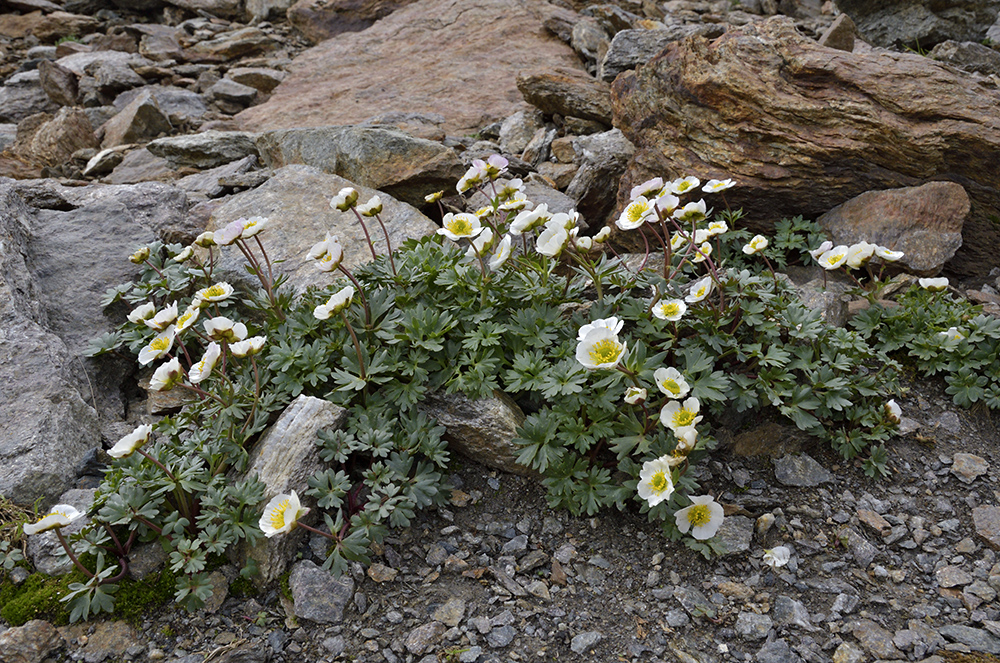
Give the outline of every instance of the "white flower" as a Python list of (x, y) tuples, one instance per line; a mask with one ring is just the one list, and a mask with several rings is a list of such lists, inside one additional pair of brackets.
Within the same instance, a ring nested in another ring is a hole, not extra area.
[(456, 242), (462, 239), (471, 239), (480, 233), (483, 228), (479, 219), (474, 214), (466, 213), (448, 213), (443, 217), (442, 222), (443, 227), (437, 230), (437, 234), (443, 235)]
[(550, 217), (548, 210), (547, 204), (543, 203), (537, 206), (532, 210), (525, 210), (518, 214), (510, 225), (509, 232), (514, 235), (520, 235), (544, 224)]
[(939, 336), (943, 336), (948, 340), (960, 341), (966, 338), (955, 326), (949, 328), (945, 331), (939, 332)]
[(902, 414), (900, 406), (893, 399), (885, 403), (884, 407), (890, 420), (895, 423), (900, 423)]
[(463, 193), (475, 187), (479, 186), (487, 175), (487, 168), (486, 163), (480, 160), (474, 160), (472, 164), (465, 174), (460, 179), (456, 186), (458, 193)]
[(695, 250), (695, 256), (691, 259), (692, 263), (700, 263), (705, 261), (712, 252), (712, 246), (710, 243), (706, 242)]
[(551, 257), (557, 257), (562, 251), (569, 239), (569, 234), (561, 220), (554, 218), (545, 224), (545, 228), (539, 236), (536, 242), (536, 248), (537, 252), (543, 255)]
[(717, 532), (721, 525), (724, 518), (724, 508), (709, 495), (691, 497), (692, 505), (683, 509), (678, 510), (675, 514), (675, 524), (682, 533), (686, 533), (690, 530), (693, 537), (699, 540), (711, 539)]
[(242, 236), (244, 219), (240, 218), (231, 222), (222, 229), (214, 232), (213, 238), (216, 245), (227, 246), (232, 244)]
[(839, 245), (826, 251), (817, 259), (820, 266), (829, 271), (837, 268), (846, 263), (848, 255), (848, 247), (844, 245)]
[(681, 232), (679, 231), (672, 234), (670, 244), (671, 250), (676, 251), (682, 247), (688, 242), (689, 236), (687, 233)]
[(231, 296), (234, 291), (233, 287), (227, 282), (220, 282), (199, 290), (195, 293), (195, 298), (207, 302), (216, 302), (223, 301)]
[(310, 510), (301, 506), (300, 500), (294, 490), (289, 494), (278, 494), (268, 502), (259, 521), (259, 527), (268, 539), (278, 534), (290, 532), (297, 524), (298, 520), (308, 514)]
[(121, 438), (107, 453), (112, 457), (118, 459), (127, 457), (131, 455), (140, 447), (149, 441), (152, 431), (152, 425), (147, 424), (139, 426), (131, 433)]
[(772, 569), (776, 569), (783, 566), (789, 562), (790, 558), (790, 550), (784, 546), (778, 546), (774, 548), (765, 550), (763, 557), (763, 562)]
[(694, 223), (699, 222), (705, 219), (707, 215), (707, 206), (703, 199), (696, 202), (692, 202), (685, 205), (681, 208), (675, 210), (673, 214), (674, 218), (687, 223)]
[(484, 219), (489, 216), (493, 213), (493, 208), (490, 206), (486, 206), (476, 209), (474, 213), (477, 218)]
[(65, 504), (57, 504), (51, 508), (43, 518), (37, 522), (32, 524), (25, 524), (22, 532), (26, 535), (32, 535), (67, 526), (73, 521), (84, 515), (84, 514), (71, 505)]
[(208, 248), (215, 245), (214, 236), (214, 232), (210, 231), (205, 231), (198, 235), (194, 242), (194, 244), (203, 248)]
[(175, 331), (178, 335), (192, 326), (197, 320), (200, 315), (201, 308), (196, 305), (197, 300), (194, 300), (177, 319), (175, 327)]
[(650, 200), (643, 196), (639, 196), (630, 202), (623, 210), (615, 223), (617, 227), (623, 230), (628, 230), (635, 229), (639, 227), (648, 220), (652, 220), (655, 215), (655, 210)]
[(241, 237), (245, 239), (255, 236), (269, 224), (269, 218), (259, 216), (255, 216), (248, 219), (243, 219), (243, 229), (241, 235)]
[(585, 253), (591, 249), (593, 245), (593, 241), (592, 238), (584, 236), (578, 236), (577, 233), (578, 229), (574, 228), (571, 232), (571, 237), (574, 246), (577, 251)]
[(466, 253), (467, 258), (475, 258), (477, 254), (482, 255), (493, 246), (494, 238), (494, 234), (491, 228), (485, 226), (479, 235), (473, 239), (469, 248)]
[(672, 400), (661, 409), (660, 416), (661, 424), (673, 431), (677, 435), (683, 434), (688, 429), (697, 425), (704, 417), (698, 414), (700, 407), (700, 403), (696, 397), (690, 397), (682, 403), (676, 400)]
[(601, 369), (614, 369), (627, 354), (627, 348), (625, 343), (619, 341), (617, 334), (613, 330), (606, 328), (597, 328), (588, 333), (584, 339), (579, 341), (576, 353), (576, 359), (586, 368), (590, 370)]
[(602, 243), (607, 240), (611, 233), (611, 226), (604, 226), (598, 233), (593, 236), (593, 242), (598, 243)]
[(510, 235), (505, 235), (501, 241), (494, 254), (488, 262), (490, 269), (495, 270), (505, 263), (511, 254), (511, 245), (512, 239)]
[(677, 299), (672, 299), (668, 300), (661, 300), (652, 307), (652, 314), (656, 317), (663, 320), (672, 321), (680, 320), (686, 311), (687, 306), (684, 301)]
[(507, 181), (504, 184), (498, 191), (497, 196), (501, 201), (507, 201), (515, 198), (519, 195), (524, 196), (524, 185), (523, 180), (519, 178), (515, 178)]
[[(338, 236), (329, 236), (322, 242), (323, 246), (323, 252), (317, 259), (317, 267), (324, 272), (332, 272), (340, 266), (343, 260), (344, 256), (343, 248), (339, 241)], [(317, 250), (316, 245), (312, 249)]]
[(700, 185), (700, 180), (693, 176), (687, 176), (689, 177), (675, 179), (669, 186), (671, 193), (678, 195), (680, 195), (696, 188)]
[(139, 324), (143, 323), (154, 315), (156, 311), (155, 306), (152, 302), (147, 302), (135, 308), (128, 314), (127, 319), (134, 324)]
[(206, 349), (202, 359), (191, 366), (188, 377), (191, 383), (196, 384), (200, 383), (210, 375), (215, 365), (221, 354), (221, 349), (217, 342), (210, 342)]
[(625, 402), (632, 405), (643, 402), (647, 399), (647, 390), (643, 388), (633, 387), (627, 389), (624, 398)]
[(238, 323), (222, 316), (210, 319), (204, 323), (204, 328), (207, 335), (214, 340), (219, 341), (225, 341), (229, 343), (240, 341), (246, 338), (247, 334), (247, 327), (242, 323)]
[(876, 246), (865, 241), (862, 241), (849, 247), (846, 262), (847, 266), (852, 269), (857, 269), (865, 265), (870, 259), (874, 253)]
[(444, 196), (444, 191), (438, 191), (424, 196), (425, 203), (431, 203), (438, 202)]
[(674, 212), (680, 203), (680, 199), (677, 197), (669, 193), (663, 193), (654, 200), (652, 202), (653, 207), (661, 214), (665, 217), (672, 216)]
[(151, 255), (151, 251), (149, 247), (143, 247), (131, 255), (129, 258), (130, 261), (135, 264), (141, 264), (147, 261)]
[(494, 179), (502, 173), (506, 171), (509, 164), (509, 160), (498, 154), (494, 154), (489, 157), (488, 158), (486, 163), (482, 167), (489, 178)]
[(144, 366), (161, 357), (168, 353), (172, 348), (174, 342), (175, 332), (175, 327), (171, 326), (166, 330), (157, 335), (151, 340), (149, 344), (140, 350), (138, 357), (139, 363)]
[(609, 329), (616, 335), (620, 333), (624, 325), (624, 320), (620, 320), (615, 316), (604, 319), (597, 319), (590, 323), (582, 326), (578, 331), (578, 341), (582, 341), (590, 333), (596, 329)]
[(655, 177), (632, 188), (630, 192), (630, 200), (634, 200), (639, 197), (653, 198), (657, 197), (664, 187), (664, 180), (660, 177)]
[(526, 195), (522, 191), (518, 191), (513, 194), (504, 202), (498, 206), (498, 210), (503, 211), (517, 211), (527, 209), (531, 209), (532, 205), (531, 201), (527, 199)]
[(720, 192), (735, 186), (736, 182), (731, 179), (721, 180), (711, 179), (706, 183), (702, 189), (706, 193), (713, 193)]
[(886, 262), (893, 262), (897, 261), (903, 257), (904, 253), (900, 251), (894, 251), (882, 246), (875, 246), (875, 255)]
[(233, 355), (237, 357), (244, 357), (248, 355), (256, 355), (261, 351), (267, 339), (267, 336), (256, 336), (231, 344), (229, 348)]
[(373, 217), (378, 214), (384, 209), (380, 198), (376, 195), (371, 198), (367, 203), (358, 206), (357, 210), (362, 216), (369, 217)]
[(820, 257), (834, 246), (832, 241), (827, 240), (823, 242), (820, 246), (814, 249), (809, 251), (809, 253), (815, 261), (819, 261)]
[(763, 236), (758, 234), (753, 237), (748, 244), (744, 245), (743, 252), (747, 255), (752, 255), (766, 248), (770, 242)]
[(341, 189), (338, 193), (330, 202), (330, 207), (343, 212), (347, 211), (356, 205), (358, 198), (358, 193), (353, 187), (346, 187)]
[(572, 210), (567, 213), (557, 213), (552, 215), (546, 225), (552, 224), (554, 225), (557, 223), (561, 225), (568, 231), (574, 229), (577, 225), (580, 218), (579, 212)]
[(314, 310), (314, 316), (318, 319), (328, 319), (331, 315), (339, 313), (348, 307), (352, 301), (354, 293), (354, 286), (346, 286), (339, 291), (333, 294), (324, 305), (317, 306)]
[(674, 491), (674, 486), (668, 457), (664, 456), (654, 460), (645, 462), (640, 472), (640, 480), (637, 486), (637, 490), (639, 497), (646, 500), (651, 507), (669, 499)]
[(702, 244), (706, 241), (711, 237), (711, 232), (707, 229), (696, 229), (694, 236), (694, 244)]
[(729, 230), (727, 223), (722, 220), (710, 222), (708, 226), (709, 236), (713, 236), (723, 234)]
[(182, 263), (187, 261), (194, 255), (194, 251), (193, 247), (189, 245), (172, 257), (172, 260), (178, 263)]
[(706, 276), (692, 285), (685, 299), (686, 303), (695, 303), (703, 300), (714, 290), (714, 282), (710, 276)]
[(145, 320), (145, 324), (149, 327), (156, 330), (161, 331), (165, 329), (178, 318), (178, 304), (175, 300), (174, 302), (155, 314), (152, 318)]
[(689, 393), (691, 388), (682, 375), (676, 368), (670, 367), (657, 369), (654, 373), (654, 379), (660, 391), (672, 399), (681, 399)]
[(949, 283), (948, 279), (944, 277), (937, 278), (920, 278), (918, 281), (920, 287), (930, 291), (943, 291), (948, 287)]
[(183, 371), (178, 357), (174, 357), (157, 368), (150, 380), (150, 389), (154, 391), (168, 391), (183, 378)]
[(339, 242), (338, 236), (332, 235), (328, 232), (325, 237), (325, 239), (313, 245), (307, 254), (307, 259), (321, 259), (328, 251), (331, 240)]

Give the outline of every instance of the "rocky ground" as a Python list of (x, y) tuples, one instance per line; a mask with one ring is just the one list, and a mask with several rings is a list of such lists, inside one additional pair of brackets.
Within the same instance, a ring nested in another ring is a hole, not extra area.
[[(1000, 652), (1000, 562), (1000, 510), (996, 506), (1000, 462), (996, 416), (953, 408), (937, 382), (920, 381), (900, 400), (908, 433), (891, 444), (893, 474), (886, 480), (872, 480), (825, 448), (805, 447), (803, 455), (739, 455), (735, 446), (719, 451), (700, 471), (700, 479), (728, 508), (722, 535), (733, 553), (709, 561), (678, 543), (670, 543), (636, 513), (576, 517), (547, 508), (543, 488), (534, 481), (457, 459), (451, 478), (457, 489), (448, 507), (421, 513), (411, 528), (394, 532), (368, 570), (356, 564), (350, 577), (338, 583), (316, 566), (323, 560), (318, 539), (304, 543), (289, 579), (291, 600), (276, 586), (252, 598), (226, 597), (207, 611), (191, 615), (170, 605), (157, 608), (137, 624), (105, 620), (55, 629), (41, 621), (0, 634), (5, 643), (33, 652), (20, 660), (231, 661), (469, 661), (543, 660), (724, 662), (990, 661)], [(779, 544), (793, 551), (789, 565), (773, 570), (761, 563), (763, 551)], [(792, 451), (779, 440), (771, 442), (779, 454)]]

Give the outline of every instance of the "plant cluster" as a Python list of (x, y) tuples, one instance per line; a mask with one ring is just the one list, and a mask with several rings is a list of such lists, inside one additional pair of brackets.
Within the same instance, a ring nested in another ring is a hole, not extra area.
[[(188, 246), (152, 244), (130, 257), (143, 268), (139, 280), (109, 291), (105, 305), (124, 299), (132, 308), (122, 329), (94, 341), (93, 354), (128, 351), (152, 370), (151, 391), (181, 390), (188, 397), (179, 413), (139, 427), (108, 451), (115, 459), (89, 511), (91, 523), (67, 541), (59, 529), (79, 515), (60, 505), (31, 529), (54, 529), (84, 577), (68, 594), (73, 619), (112, 608), (117, 585), (127, 573), (128, 552), (139, 542), (158, 541), (168, 549), (177, 600), (193, 610), (210, 594), (205, 565), (211, 555), (303, 527), (330, 539), (326, 568), (342, 574), (350, 561), (365, 561), (390, 528), (408, 526), (416, 511), (447, 497), (445, 429), (420, 411), (422, 401), (433, 392), (461, 393), (478, 400), (506, 391), (527, 415), (518, 435), (519, 461), (545, 474), (549, 503), (581, 514), (636, 505), (670, 537), (709, 555), (717, 550), (722, 508), (689, 470), (715, 447), (712, 421), (746, 412), (784, 419), (831, 444), (846, 458), (862, 457), (870, 475), (885, 471), (885, 443), (899, 418), (886, 403), (896, 384), (895, 363), (856, 331), (830, 328), (800, 302), (774, 271), (816, 243), (819, 229), (799, 218), (780, 223), (771, 239), (739, 229), (740, 211), (713, 212), (698, 193), (723, 196), (731, 181), (653, 180), (636, 188), (616, 227), (641, 233), (648, 249), (640, 259), (623, 260), (609, 246), (610, 226), (590, 238), (581, 232), (578, 213), (555, 213), (526, 199), (521, 180), (505, 178), (506, 160), (496, 156), (475, 162), (458, 184), (459, 193), (483, 192), (490, 203), (472, 213), (443, 213), (439, 233), (377, 256), (368, 231), (377, 225), (389, 241), (378, 196), (362, 203), (356, 190), (347, 187), (331, 199), (331, 207), (354, 217), (364, 230), (373, 261), (351, 272), (344, 264), (344, 247), (330, 234), (308, 251), (318, 270), (341, 276), (334, 285), (295, 296), (274, 270), (261, 239), (267, 218), (240, 219)], [(300, 393), (323, 398), (349, 409), (345, 427), (320, 432), (315, 444), (325, 465), (299, 492), (267, 496), (259, 479), (245, 475), (250, 448), (281, 409)], [(260, 287), (238, 288), (213, 276), (222, 247), (239, 250)]]

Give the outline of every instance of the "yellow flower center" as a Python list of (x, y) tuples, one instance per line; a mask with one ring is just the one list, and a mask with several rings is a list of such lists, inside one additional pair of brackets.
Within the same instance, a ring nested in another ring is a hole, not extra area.
[(685, 427), (692, 424), (696, 416), (694, 412), (686, 409), (679, 409), (673, 416), (672, 421), (676, 427)]
[[(664, 389), (670, 393), (676, 395), (680, 393), (680, 388), (678, 384), (675, 380), (670, 379), (666, 379), (660, 384)], [(687, 412), (682, 410), (681, 412)]]
[(471, 224), (467, 219), (460, 217), (454, 217), (448, 224), (448, 228), (454, 235), (461, 236), (466, 236), (471, 234), (473, 229)]
[(220, 284), (216, 284), (211, 286), (205, 290), (205, 297), (216, 297), (226, 295), (225, 290)]
[(633, 223), (638, 223), (647, 210), (647, 206), (638, 201), (628, 206), (627, 214), (629, 221)]
[(691, 187), (691, 183), (687, 181), (683, 181), (678, 185), (677, 189), (680, 194), (686, 191)]
[(842, 253), (836, 254), (831, 254), (828, 260), (830, 264), (837, 262), (844, 258), (846, 254)]
[(289, 500), (287, 499), (279, 504), (274, 510), (271, 515), (271, 524), (274, 529), (282, 529), (285, 525), (285, 513), (289, 506)]
[(690, 507), (686, 513), (686, 517), (689, 523), (693, 527), (698, 527), (707, 524), (711, 519), (710, 508), (706, 505), (701, 504)]
[(699, 298), (703, 298), (706, 294), (707, 286), (702, 286), (696, 291), (695, 296), (695, 297)]
[(668, 489), (669, 483), (664, 472), (660, 471), (653, 475), (650, 481), (650, 487), (652, 491), (658, 494), (663, 492)]
[(617, 361), (621, 346), (612, 339), (602, 339), (594, 344), (589, 352), (589, 356), (595, 364), (603, 364)]
[(244, 225), (244, 231), (253, 228), (259, 224), (259, 222), (255, 220), (248, 220)]
[(151, 349), (158, 352), (166, 350), (170, 344), (170, 339), (167, 337), (159, 337), (152, 340), (150, 344)]
[(679, 313), (679, 305), (675, 302), (664, 305), (662, 311), (667, 316), (673, 316)]

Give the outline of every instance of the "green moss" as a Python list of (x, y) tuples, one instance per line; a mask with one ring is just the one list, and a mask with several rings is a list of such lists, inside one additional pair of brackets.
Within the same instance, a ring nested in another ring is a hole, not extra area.
[(65, 576), (53, 577), (38, 573), (33, 574), (19, 585), (14, 585), (7, 579), (0, 587), (0, 617), (15, 626), (20, 626), (32, 619), (42, 618), (56, 625), (64, 625), (68, 623), (68, 612), (60, 599), (67, 594), (69, 584), (86, 580), (80, 572), (75, 571)]
[(119, 585), (119, 589), (115, 596), (115, 609), (114, 613), (116, 617), (135, 623), (152, 610), (172, 600), (176, 587), (176, 575), (167, 569), (158, 573), (149, 575), (141, 580), (124, 579)]
[(279, 577), (279, 588), (281, 593), (287, 600), (292, 601), (293, 599), (289, 581), (291, 571), (289, 569)]
[(238, 576), (230, 585), (230, 592), (235, 596), (241, 598), (255, 596), (260, 593), (253, 582), (249, 578), (242, 576)]

